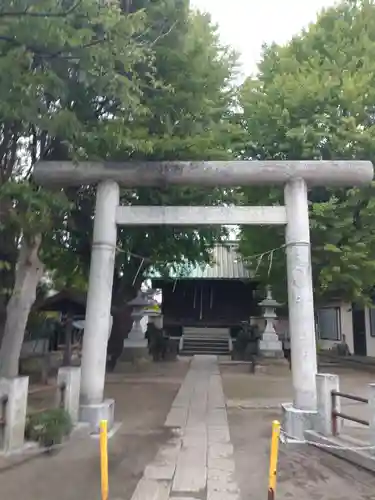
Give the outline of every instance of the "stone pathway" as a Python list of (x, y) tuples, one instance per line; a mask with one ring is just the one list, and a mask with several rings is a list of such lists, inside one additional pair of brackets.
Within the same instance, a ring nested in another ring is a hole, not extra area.
[(230, 439), (224, 396), (216, 356), (196, 356), (192, 361), (190, 369), (173, 403), (165, 423), (165, 427), (174, 429), (174, 436), (168, 443), (160, 448), (153, 462), (148, 465), (132, 496), (132, 500), (240, 500), (239, 488), (234, 479), (234, 467), (233, 448)]

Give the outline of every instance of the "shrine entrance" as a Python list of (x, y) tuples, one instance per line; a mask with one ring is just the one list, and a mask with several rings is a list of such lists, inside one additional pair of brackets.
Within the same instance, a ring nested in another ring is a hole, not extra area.
[[(286, 416), (286, 430), (291, 429), (291, 435), (298, 435), (303, 428), (309, 428), (317, 406), (315, 375), (317, 371), (315, 331), (307, 192), (309, 186), (338, 186), (369, 185), (373, 177), (373, 167), (370, 161), (232, 161), (228, 162), (185, 162), (103, 163), (41, 162), (35, 166), (35, 181), (45, 185), (56, 186), (98, 184), (90, 273), (82, 357), (81, 400), (81, 418), (98, 426), (100, 418), (107, 418), (109, 422), (113, 422), (113, 401), (103, 401), (106, 359), (117, 234), (117, 225), (186, 225), (190, 226), (211, 225), (284, 225), (286, 229), (286, 241), (289, 319), (292, 357), (292, 372), (294, 396), (293, 404), (283, 405)], [(120, 206), (120, 187), (157, 187), (167, 185), (197, 185), (205, 187), (263, 185), (283, 185), (285, 206), (217, 206), (211, 207)]]

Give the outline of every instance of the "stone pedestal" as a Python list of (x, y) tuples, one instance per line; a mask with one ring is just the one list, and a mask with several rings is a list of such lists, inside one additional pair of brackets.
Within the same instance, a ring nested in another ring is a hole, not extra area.
[(135, 298), (128, 303), (129, 306), (133, 307), (132, 317), (134, 321), (132, 328), (127, 339), (124, 340), (123, 349), (123, 353), (121, 359), (124, 361), (133, 361), (147, 358), (149, 357), (148, 346), (148, 342), (142, 328), (141, 321), (144, 316), (148, 316), (148, 318), (155, 316), (155, 317), (160, 316), (160, 312), (157, 312), (154, 308), (158, 304), (150, 297), (154, 292), (150, 290), (145, 292), (139, 292), (136, 298)]
[[(61, 367), (58, 371), (57, 382), (58, 388), (63, 384), (65, 385), (64, 394), (64, 408), (69, 414), (74, 425), (78, 422), (79, 414), (79, 401), (80, 385), (81, 371), (80, 367)], [(58, 389), (56, 397), (59, 403), (61, 395), (60, 389)]]
[(121, 361), (133, 361), (141, 359), (145, 359), (149, 358), (149, 353), (148, 349), (147, 340), (143, 339), (144, 340), (137, 340), (125, 339), (123, 347), (124, 347), (123, 352), (121, 357)]
[(259, 349), (261, 357), (270, 358), (280, 358), (284, 359), (283, 349), (282, 348), (282, 344), (278, 337), (277, 333), (268, 333), (264, 332), (260, 341), (259, 342)]
[(141, 321), (143, 317), (143, 315), (138, 315), (140, 316), (133, 315), (134, 321), (131, 331), (129, 333), (128, 337), (124, 342), (124, 347), (126, 341), (130, 341), (134, 344), (145, 345), (143, 344), (147, 345), (147, 340), (145, 339), (145, 335), (142, 328)]
[(297, 409), (293, 405), (293, 403), (284, 403), (282, 406), (282, 427), (286, 434), (288, 440), (304, 441), (305, 439), (304, 433), (308, 430), (315, 430), (317, 423), (318, 413), (314, 411)]
[[(332, 374), (316, 374), (317, 396), (317, 404), (318, 418), (316, 424), (315, 430), (325, 436), (332, 436), (332, 390), (339, 392), (339, 379), (338, 375)], [(341, 419), (337, 419), (336, 429), (338, 434), (340, 433), (341, 423)], [(336, 397), (336, 410), (340, 413), (340, 398)]]
[(26, 421), (28, 395), (29, 377), (16, 377), (11, 379), (5, 378), (0, 378), (0, 394), (1, 416), (5, 420), (5, 424), (0, 429), (0, 451), (7, 452), (17, 451), (23, 447)]
[(281, 305), (272, 297), (271, 287), (267, 287), (267, 296), (259, 305), (263, 310), (263, 316), (265, 320), (265, 328), (261, 336), (259, 343), (259, 351), (261, 356), (267, 358), (284, 358), (282, 346), (282, 343), (279, 339), (274, 327), (274, 321), (277, 317), (275, 309)]
[(134, 321), (132, 328), (127, 339), (124, 340), (123, 347), (123, 352), (121, 358), (122, 361), (133, 361), (137, 359), (146, 358), (148, 357), (148, 343), (144, 333), (142, 329), (141, 322), (143, 315), (133, 315)]
[(108, 431), (112, 429), (114, 422), (114, 411), (115, 401), (112, 399), (107, 399), (99, 403), (87, 404), (81, 404), (79, 417), (80, 421), (88, 424), (89, 426), (90, 433), (95, 434), (99, 434), (100, 430), (100, 423), (103, 419), (107, 421)]
[[(330, 437), (333, 435), (332, 430), (332, 391), (339, 391), (339, 377), (334, 374), (316, 374), (317, 398), (317, 411), (303, 410), (294, 407), (292, 403), (286, 403), (282, 405), (283, 411), (283, 427), (288, 437), (303, 441), (304, 439), (304, 431), (315, 431), (326, 437)], [(339, 435), (341, 428), (341, 420), (337, 419), (336, 430)], [(340, 412), (340, 398), (336, 398), (336, 410)], [(371, 428), (371, 417), (370, 419), (370, 430)], [(371, 393), (371, 384), (370, 386), (370, 395)], [(369, 402), (371, 405), (371, 396)]]

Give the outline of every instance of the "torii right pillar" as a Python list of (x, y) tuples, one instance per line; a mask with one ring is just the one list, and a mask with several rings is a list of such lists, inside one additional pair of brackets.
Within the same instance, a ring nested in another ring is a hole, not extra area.
[(295, 438), (303, 439), (304, 430), (313, 429), (317, 405), (316, 380), (317, 366), (313, 292), (308, 205), (307, 188), (306, 181), (301, 178), (290, 180), (284, 187), (284, 197), (287, 216), (286, 239), (288, 297), (290, 338), (291, 342), (292, 372), (294, 400), (292, 404), (283, 404), (285, 432)]
[[(287, 275), (288, 293), (289, 323), (290, 334), (292, 366), (293, 394), (294, 398), (293, 403), (283, 404), (283, 426), (288, 435), (300, 440), (304, 439), (304, 431), (316, 428), (317, 416), (317, 389), (316, 385), (317, 361), (312, 272), (308, 204), (308, 188), (305, 178), (301, 176), (290, 179), (284, 186), (284, 197), (287, 223), (286, 230)], [(357, 180), (355, 170), (346, 169), (338, 170), (335, 178), (333, 170), (331, 184), (346, 185), (350, 184), (343, 173), (348, 176), (353, 175), (351, 179), (353, 184), (362, 184), (365, 179), (364, 171), (358, 174)], [(317, 174), (313, 184), (321, 184)], [(371, 168), (368, 164), (368, 170), (367, 175), (372, 176)]]

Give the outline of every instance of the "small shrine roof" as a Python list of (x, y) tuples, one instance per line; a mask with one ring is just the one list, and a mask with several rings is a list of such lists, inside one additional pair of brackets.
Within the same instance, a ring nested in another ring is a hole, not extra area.
[[(185, 269), (181, 276), (177, 273), (171, 273), (170, 278), (177, 278), (180, 280), (192, 279), (207, 280), (218, 279), (245, 280), (249, 280), (253, 278), (250, 271), (243, 261), (241, 256), (238, 251), (238, 244), (234, 242), (219, 244), (213, 248), (212, 253), (211, 263), (202, 265), (192, 266), (191, 269)], [(155, 280), (162, 279), (162, 277), (159, 273), (155, 272), (148, 277)]]

